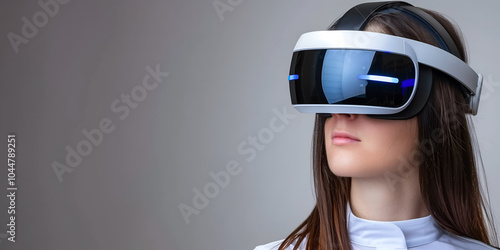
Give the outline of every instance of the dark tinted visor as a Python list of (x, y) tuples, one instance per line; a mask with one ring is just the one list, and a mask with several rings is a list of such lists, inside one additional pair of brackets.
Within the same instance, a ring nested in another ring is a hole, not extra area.
[(289, 79), (292, 104), (339, 104), (364, 105), (386, 107), (401, 107), (408, 101), (414, 89), (415, 81), (415, 66), (410, 58), (404, 55), (386, 52), (362, 50), (328, 49), (319, 49), (294, 52), (291, 65)]

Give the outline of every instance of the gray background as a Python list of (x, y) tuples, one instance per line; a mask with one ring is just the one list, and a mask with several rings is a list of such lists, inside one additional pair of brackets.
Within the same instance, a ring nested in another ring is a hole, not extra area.
[[(14, 245), (1, 237), (1, 249), (250, 249), (257, 245), (283, 238), (307, 216), (314, 204), (310, 164), (313, 114), (298, 114), (290, 105), (286, 79), (292, 50), (299, 35), (307, 31), (323, 29), (349, 8), (362, 1), (302, 1), (220, 0), (232, 9), (219, 16), (212, 1), (129, 1), (72, 1), (59, 7), (58, 12), (25, 44), (20, 44), (16, 54), (7, 36), (11, 32), (22, 35), (23, 17), (31, 19), (43, 10), (35, 1), (3, 0), (0, 4), (0, 115), (0, 136), (5, 139), (10, 131), (17, 135), (17, 241)], [(444, 13), (456, 21), (465, 35), (472, 66), (486, 77), (479, 114), (474, 119), (490, 190), (492, 207), (498, 223), (500, 216), (500, 198), (495, 190), (500, 190), (498, 145), (500, 117), (497, 108), (500, 104), (500, 52), (496, 49), (500, 38), (498, 9), (500, 2), (494, 0), (471, 2), (421, 0), (410, 3)], [(59, 182), (52, 168), (54, 161), (65, 164), (66, 146), (73, 148), (86, 139), (81, 130), (97, 129), (102, 118), (110, 119), (115, 127), (78, 165)], [(148, 92), (146, 97), (123, 120), (110, 107), (111, 103), (139, 86), (147, 73), (146, 66), (170, 73), (158, 87)], [(230, 177), (230, 182), (223, 188), (212, 190), (213, 198), (186, 223), (179, 209), (180, 203), (193, 207), (195, 192), (214, 182), (209, 172), (221, 172), (232, 159), (240, 164), (241, 172)], [(238, 151), (238, 146), (260, 133), (267, 142), (252, 158)], [(8, 223), (6, 191), (7, 172), (5, 163), (0, 173), (0, 223)], [(282, 131), (269, 133), (270, 123), (278, 118), (274, 109), (296, 115), (282, 127)], [(6, 141), (2, 138), (0, 162), (6, 162)], [(5, 236), (6, 227), (1, 226), (0, 237)]]

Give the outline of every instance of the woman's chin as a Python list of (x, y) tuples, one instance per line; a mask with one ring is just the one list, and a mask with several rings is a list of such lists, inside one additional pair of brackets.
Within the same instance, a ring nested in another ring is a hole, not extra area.
[(376, 177), (380, 177), (385, 175), (383, 174), (390, 170), (383, 168), (378, 168), (375, 166), (367, 164), (359, 164), (359, 160), (355, 163), (351, 162), (347, 162), (345, 159), (342, 161), (329, 162), (329, 167), (332, 173), (340, 177), (350, 177), (359, 178)]

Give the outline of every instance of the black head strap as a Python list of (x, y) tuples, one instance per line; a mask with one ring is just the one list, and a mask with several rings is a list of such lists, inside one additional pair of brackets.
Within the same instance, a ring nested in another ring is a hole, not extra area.
[(386, 2), (373, 2), (360, 4), (352, 8), (333, 24), (327, 30), (362, 30), (366, 25), (372, 16), (378, 13), (388, 11), (400, 11), (418, 22), (432, 34), (440, 47), (456, 56), (456, 57), (461, 58), (458, 48), (448, 32), (446, 30), (439, 22), (426, 12), (419, 9), (408, 3), (400, 1), (390, 1)]
[(349, 10), (329, 27), (328, 30), (362, 30), (365, 26), (369, 19), (375, 14), (383, 10), (388, 9), (395, 6), (403, 6), (405, 5), (412, 6), (406, 2), (394, 1), (388, 2), (373, 2), (360, 4), (355, 6)]

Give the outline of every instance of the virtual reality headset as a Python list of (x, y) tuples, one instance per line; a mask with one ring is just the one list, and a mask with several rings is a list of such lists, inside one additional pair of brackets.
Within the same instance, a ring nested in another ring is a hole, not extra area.
[[(375, 118), (388, 119), (408, 119), (418, 114), (427, 102), (432, 86), (433, 70), (439, 70), (461, 85), (470, 105), (469, 113), (475, 115), (477, 112), (482, 84), (482, 76), (459, 58), (459, 52), (449, 34), (436, 20), (426, 13), (403, 2), (378, 2), (358, 5), (349, 11), (334, 24), (330, 30), (305, 33), (299, 39), (293, 51), (289, 77), (290, 91), (293, 106), (300, 112), (330, 114), (334, 113), (365, 114)], [(374, 32), (360, 31), (373, 14), (386, 10), (393, 11), (401, 11), (415, 18), (427, 28), (439, 44), (440, 48), (429, 44), (406, 38)]]

